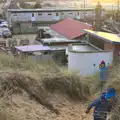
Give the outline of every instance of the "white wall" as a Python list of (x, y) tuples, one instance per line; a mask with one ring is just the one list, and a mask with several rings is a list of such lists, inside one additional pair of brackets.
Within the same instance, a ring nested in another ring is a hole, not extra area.
[[(24, 13), (26, 12), (16, 13), (12, 13), (10, 14), (9, 12), (9, 18), (11, 15), (12, 21), (30, 21), (32, 16), (32, 13), (34, 13), (35, 19), (35, 21), (53, 21), (55, 19), (56, 15), (56, 13), (60, 14), (59, 15), (59, 18), (62, 19), (67, 18), (71, 18), (75, 19), (76, 18), (83, 19), (84, 17), (84, 13), (83, 15), (84, 11), (75, 11), (66, 12), (62, 11), (64, 12), (60, 11), (62, 12), (29, 12)], [(87, 15), (86, 13), (86, 16), (94, 16), (92, 13), (92, 11), (86, 11)], [(79, 18), (78, 16), (78, 12), (79, 12)], [(47, 15), (50, 13), (52, 15)], [(61, 13), (62, 13), (64, 14), (62, 15)], [(73, 14), (70, 14), (71, 13)]]
[[(112, 64), (113, 58), (113, 52), (105, 52), (89, 53), (83, 53), (77, 52), (79, 53), (70, 52), (69, 50), (68, 55), (68, 69), (71, 71), (77, 72), (84, 76), (87, 76), (95, 74), (98, 70), (99, 72), (99, 65), (102, 60), (103, 60), (107, 63), (106, 64), (110, 63), (108, 64)], [(94, 65), (95, 63), (95, 67)]]

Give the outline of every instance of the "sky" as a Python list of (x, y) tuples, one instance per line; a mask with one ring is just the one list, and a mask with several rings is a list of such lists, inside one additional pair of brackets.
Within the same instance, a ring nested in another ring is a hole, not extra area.
[(102, 3), (100, 4), (116, 4), (118, 0), (89, 0), (92, 2), (90, 3), (97, 3), (99, 1)]

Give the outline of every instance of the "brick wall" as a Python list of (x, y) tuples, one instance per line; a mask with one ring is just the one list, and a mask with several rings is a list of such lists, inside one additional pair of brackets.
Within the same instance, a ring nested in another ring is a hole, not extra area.
[(104, 50), (110, 50), (114, 49), (114, 45), (110, 43), (104, 43)]
[(114, 56), (120, 57), (119, 53), (120, 51), (120, 44), (113, 45), (115, 46), (114, 49), (115, 47), (114, 52)]
[(108, 43), (104, 43), (104, 50), (114, 50), (113, 54), (114, 52), (114, 58), (115, 58), (118, 57), (116, 58), (120, 57), (119, 54), (120, 48), (120, 44), (114, 44)]

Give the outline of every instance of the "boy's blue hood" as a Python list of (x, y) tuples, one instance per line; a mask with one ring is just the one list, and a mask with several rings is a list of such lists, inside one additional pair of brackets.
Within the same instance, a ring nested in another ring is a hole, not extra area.
[(116, 95), (115, 89), (113, 88), (108, 88), (105, 96), (106, 96), (106, 99), (108, 99), (112, 97), (115, 97)]

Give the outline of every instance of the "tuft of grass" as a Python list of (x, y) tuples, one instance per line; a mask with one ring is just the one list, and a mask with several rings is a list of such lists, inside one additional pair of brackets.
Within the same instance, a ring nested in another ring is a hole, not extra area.
[(91, 95), (90, 94), (89, 86), (83, 82), (81, 81), (85, 80), (84, 78), (80, 78), (80, 76), (72, 75), (74, 74), (69, 74), (65, 75), (64, 73), (60, 74), (54, 75), (50, 77), (44, 77), (43, 81), (44, 85), (47, 90), (52, 92), (52, 93), (56, 91), (60, 91), (61, 93), (65, 93), (69, 95), (71, 98), (75, 100), (75, 99), (82, 100), (87, 100), (87, 97)]

